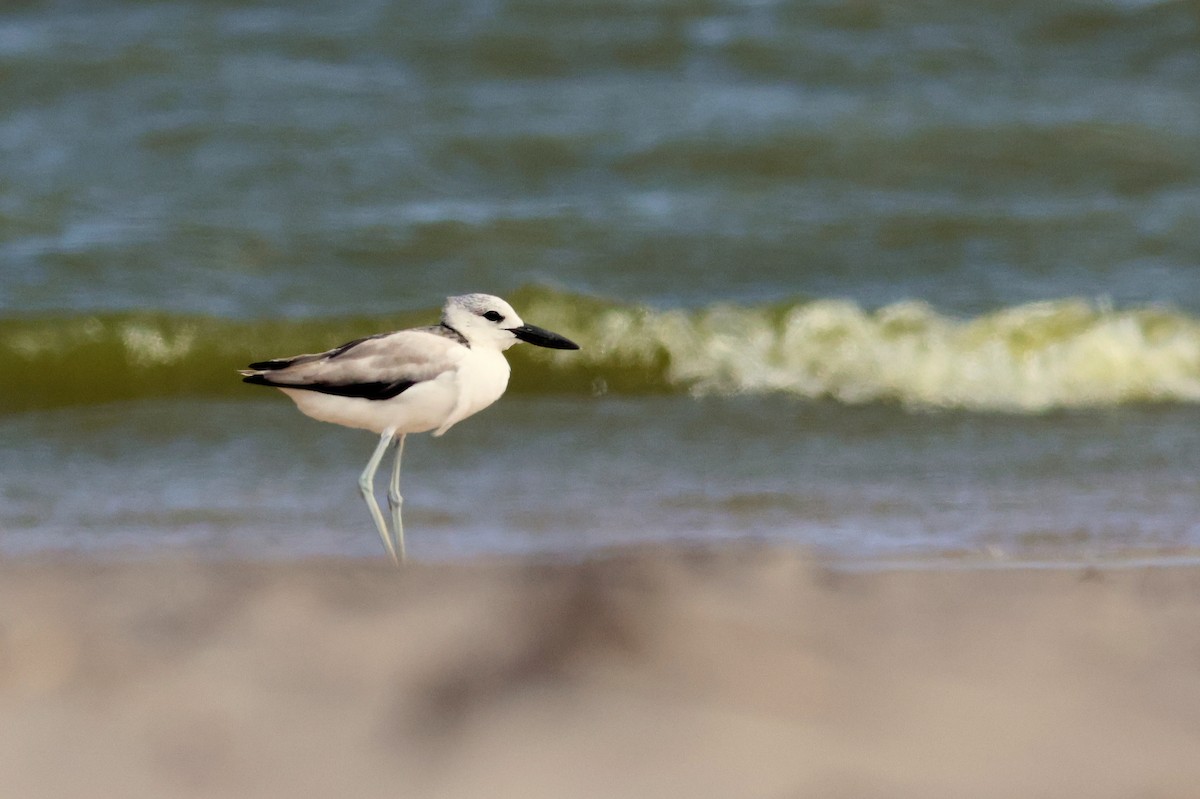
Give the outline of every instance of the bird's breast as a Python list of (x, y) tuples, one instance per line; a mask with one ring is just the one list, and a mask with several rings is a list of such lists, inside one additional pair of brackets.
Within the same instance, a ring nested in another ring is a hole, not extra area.
[(466, 357), (459, 370), (459, 383), (470, 414), (478, 411), (490, 405), (500, 398), (506, 389), (510, 374), (510, 367), (505, 357), (498, 351), (472, 351)]

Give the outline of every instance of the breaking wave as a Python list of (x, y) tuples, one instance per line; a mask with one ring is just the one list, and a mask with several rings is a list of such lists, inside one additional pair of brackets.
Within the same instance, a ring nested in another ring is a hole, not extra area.
[[(698, 309), (657, 310), (537, 287), (524, 289), (510, 298), (527, 320), (569, 336), (584, 347), (578, 352), (550, 352), (527, 347), (513, 349), (513, 392), (575, 394), (782, 394), (854, 404), (888, 402), (915, 409), (957, 409), (1033, 413), (1062, 408), (1101, 407), (1135, 403), (1200, 401), (1200, 320), (1166, 307), (1115, 309), (1087, 300), (1065, 299), (1014, 306), (969, 319), (954, 318), (916, 300), (869, 310), (844, 299), (815, 299), (756, 306), (714, 305)], [(200, 316), (134, 312), (0, 319), (0, 412), (156, 397), (262, 397), (241, 384), (234, 370), (255, 359), (322, 350), (364, 334), (430, 322), (435, 310), (396, 316), (243, 321)]]

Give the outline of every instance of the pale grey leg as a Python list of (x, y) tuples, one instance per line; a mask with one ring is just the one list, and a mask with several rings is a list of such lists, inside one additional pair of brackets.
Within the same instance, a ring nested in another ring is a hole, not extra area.
[(396, 449), (388, 495), (389, 504), (393, 523), (393, 530), (395, 538), (395, 550), (401, 563), (405, 561), (405, 547), (403, 526), (401, 516), (401, 508), (403, 501), (399, 488), (399, 483), (402, 457), (405, 439), (405, 434), (401, 434), (395, 438), (396, 444)]
[(383, 515), (374, 495), (374, 480), (375, 474), (387, 450), (394, 438), (395, 428), (389, 428), (382, 433), (379, 443), (359, 479), (359, 487), (373, 518), (385, 547), (394, 562), (400, 563), (387, 528)]

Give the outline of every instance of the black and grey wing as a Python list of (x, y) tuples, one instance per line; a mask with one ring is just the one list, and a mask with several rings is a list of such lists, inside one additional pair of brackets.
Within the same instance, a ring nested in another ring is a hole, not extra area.
[(244, 382), (278, 388), (305, 390), (340, 396), (377, 400), (394, 398), (415, 385), (438, 377), (454, 369), (465, 347), (453, 340), (419, 328), (378, 335), (351, 341), (327, 352), (256, 362), (241, 372)]

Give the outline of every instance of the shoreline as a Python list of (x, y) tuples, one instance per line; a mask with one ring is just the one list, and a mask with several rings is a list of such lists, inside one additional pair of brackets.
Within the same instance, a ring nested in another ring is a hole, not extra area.
[(174, 559), (107, 561), (37, 556), (0, 562), (0, 790), (4, 795), (241, 796), (700, 796), (1007, 797), (1020, 795), (1188, 797), (1200, 775), (1200, 566), (841, 570), (787, 548), (741, 545), (727, 548), (640, 547), (574, 563), (514, 557), (449, 564), (415, 564), (400, 573), (382, 561), (317, 558), (287, 563)]
[[(1117, 551), (1096, 551), (1085, 555), (1047, 552), (1012, 553), (998, 548), (968, 549), (920, 553), (907, 556), (885, 555), (874, 557), (839, 554), (817, 548), (758, 539), (716, 539), (686, 540), (608, 545), (575, 551), (551, 550), (534, 553), (481, 551), (428, 558), (413, 555), (403, 568), (438, 569), (476, 568), (501, 569), (513, 566), (578, 567), (593, 563), (661, 556), (668, 553), (678, 557), (745, 556), (768, 552), (803, 560), (812, 567), (850, 574), (884, 574), (894, 572), (961, 572), (1003, 570), (1059, 571), (1114, 570), (1200, 567), (1200, 548), (1182, 546), (1133, 548)], [(314, 564), (327, 564), (335, 568), (390, 566), (384, 551), (372, 555), (306, 554), (282, 558), (273, 555), (249, 553), (211, 553), (199, 548), (162, 551), (140, 548), (91, 550), (45, 549), (18, 551), (0, 556), (0, 575), (8, 567), (47, 565), (133, 566), (139, 564), (253, 565), (302, 568)]]

